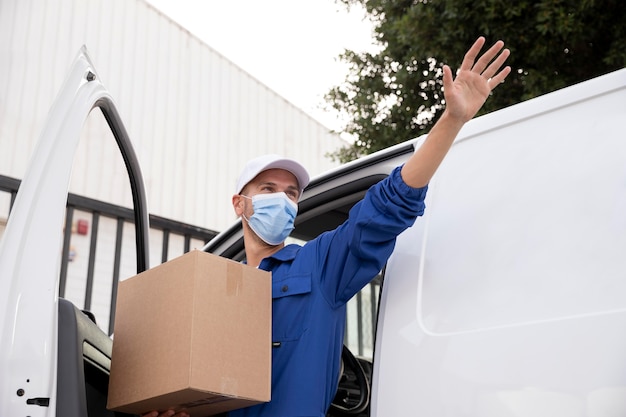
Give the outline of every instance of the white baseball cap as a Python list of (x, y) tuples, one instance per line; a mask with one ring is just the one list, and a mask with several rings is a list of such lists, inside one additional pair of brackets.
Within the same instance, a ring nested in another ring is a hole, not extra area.
[(286, 158), (273, 154), (269, 154), (258, 157), (249, 161), (245, 166), (237, 181), (235, 194), (239, 194), (247, 184), (262, 172), (271, 169), (282, 169), (291, 173), (296, 177), (299, 187), (301, 193), (308, 184), (310, 179), (307, 171), (301, 164), (294, 160)]

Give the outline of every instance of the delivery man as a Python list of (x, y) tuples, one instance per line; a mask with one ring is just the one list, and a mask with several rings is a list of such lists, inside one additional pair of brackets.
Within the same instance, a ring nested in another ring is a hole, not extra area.
[[(338, 381), (348, 300), (377, 275), (393, 251), (396, 237), (424, 213), (424, 201), (428, 184), (464, 124), (474, 117), (494, 88), (504, 81), (511, 67), (502, 68), (509, 54), (502, 41), (497, 42), (480, 57), (479, 54), (486, 40), (480, 37), (468, 51), (455, 78), (447, 65), (443, 67), (445, 110), (422, 144), (405, 164), (395, 169), (387, 178), (370, 188), (364, 198), (352, 208), (347, 221), (336, 229), (325, 233), (301, 246), (283, 244), (293, 227), (298, 201), (309, 180), (306, 170), (296, 161), (269, 154), (255, 159), (245, 165), (231, 201), (236, 214), (242, 218), (246, 259), (249, 265), (272, 272), (273, 290), (273, 306), (272, 398), (269, 402), (230, 412), (229, 417), (249, 416), (280, 417), (324, 417), (336, 392)], [(185, 417), (187, 413), (170, 411), (161, 413), (153, 412), (149, 416)]]

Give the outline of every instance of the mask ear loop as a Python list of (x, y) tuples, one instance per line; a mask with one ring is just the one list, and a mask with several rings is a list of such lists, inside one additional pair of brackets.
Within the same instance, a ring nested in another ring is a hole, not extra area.
[[(249, 225), (249, 219), (246, 217), (244, 212), (242, 210), (242, 214), (241, 217), (246, 220), (246, 221)], [(239, 194), (239, 196), (246, 198), (250, 200), (252, 200), (252, 198), (243, 194)]]
[[(247, 217), (243, 211), (242, 210), (241, 218), (243, 218), (246, 222), (247, 223), (249, 228), (258, 236), (258, 234), (250, 224), (250, 220)], [(251, 198), (247, 196), (243, 195), (240, 195), (247, 198), (251, 200)], [(262, 238), (261, 240), (263, 240)]]

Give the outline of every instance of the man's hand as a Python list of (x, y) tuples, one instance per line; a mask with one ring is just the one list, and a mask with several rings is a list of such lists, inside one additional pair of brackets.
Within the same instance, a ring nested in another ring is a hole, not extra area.
[(480, 36), (466, 54), (458, 73), (454, 80), (450, 66), (444, 65), (443, 69), (444, 95), (446, 103), (446, 107), (441, 117), (433, 127), (424, 142), (402, 168), (401, 175), (406, 184), (414, 188), (422, 187), (428, 184), (450, 148), (455, 138), (465, 123), (474, 117), (486, 100), (492, 90), (503, 81), (511, 71), (510, 67), (501, 68), (511, 52), (507, 49), (502, 50), (504, 43), (500, 40), (476, 60), (479, 53), (485, 42), (484, 38)]
[(485, 102), (491, 91), (503, 81), (511, 71), (510, 67), (501, 68), (511, 52), (507, 49), (502, 50), (504, 42), (498, 41), (477, 60), (476, 59), (485, 42), (485, 37), (479, 37), (465, 55), (463, 61), (455, 79), (449, 66), (444, 65), (443, 70), (444, 95), (446, 103), (446, 110), (449, 116), (464, 123), (472, 119)]

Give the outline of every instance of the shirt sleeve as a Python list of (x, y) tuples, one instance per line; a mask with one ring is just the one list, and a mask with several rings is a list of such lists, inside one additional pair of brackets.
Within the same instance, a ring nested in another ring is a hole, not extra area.
[(317, 256), (321, 266), (320, 277), (322, 289), (329, 303), (336, 305), (345, 303), (376, 276), (382, 269), (392, 252), (395, 245), (396, 237), (407, 228), (413, 225), (417, 217), (423, 214), (425, 207), (424, 201), (428, 187), (412, 188), (403, 181), (400, 173), (401, 167), (396, 167), (388, 177), (370, 188), (362, 201), (358, 202), (350, 211), (348, 219), (335, 230), (322, 234), (318, 239)]

